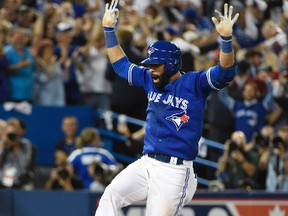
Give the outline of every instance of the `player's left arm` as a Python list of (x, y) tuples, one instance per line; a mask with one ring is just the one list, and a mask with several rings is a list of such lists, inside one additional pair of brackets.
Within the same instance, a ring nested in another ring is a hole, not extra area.
[(224, 6), (224, 14), (222, 15), (219, 11), (215, 11), (217, 17), (212, 17), (212, 20), (215, 26), (216, 30), (220, 35), (221, 39), (221, 47), (219, 61), (218, 65), (209, 69), (206, 74), (208, 82), (211, 88), (217, 90), (224, 88), (233, 79), (236, 72), (236, 65), (234, 59), (234, 53), (232, 45), (232, 29), (234, 24), (239, 16), (238, 12), (232, 19), (233, 6), (228, 7), (227, 2)]
[(229, 68), (233, 66), (234, 64), (234, 53), (232, 45), (232, 36), (233, 26), (237, 19), (238, 19), (239, 15), (238, 13), (237, 13), (232, 20), (233, 6), (228, 6), (227, 2), (224, 5), (224, 12), (223, 16), (219, 11), (216, 10), (215, 12), (217, 16), (216, 17), (212, 17), (212, 20), (218, 33), (220, 34), (221, 40), (220, 61), (220, 66), (224, 68)]

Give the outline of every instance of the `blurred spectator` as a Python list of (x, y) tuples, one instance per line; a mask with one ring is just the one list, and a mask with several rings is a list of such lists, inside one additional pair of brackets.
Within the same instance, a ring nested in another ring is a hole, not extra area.
[(1, 15), (1, 18), (10, 22), (13, 24), (15, 24), (17, 20), (18, 14), (18, 10), (21, 4), (21, 0), (4, 0), (3, 5), (3, 9), (2, 7), (0, 11)]
[(105, 78), (105, 74), (108, 62), (106, 54), (104, 33), (97, 22), (95, 21), (92, 27), (91, 33), (89, 36), (88, 43), (82, 48), (81, 53), (84, 58), (83, 67), (82, 71), (78, 74), (78, 80), (80, 87), (81, 92), (83, 93), (84, 97), (85, 104), (93, 108), (94, 110), (99, 109), (110, 110), (110, 97), (112, 89), (111, 83)]
[(240, 131), (236, 131), (231, 135), (231, 139), (228, 139), (225, 143), (225, 149), (223, 154), (221, 158), (219, 159), (218, 164), (217, 175), (219, 180), (224, 184), (226, 189), (240, 189), (240, 188), (248, 190), (252, 188), (256, 188), (255, 182), (257, 174), (258, 155), (254, 151), (250, 151), (245, 149), (247, 145), (244, 133)]
[(70, 115), (63, 117), (61, 124), (61, 128), (63, 132), (64, 136), (64, 138), (57, 142), (55, 146), (54, 154), (55, 164), (57, 166), (61, 164), (63, 164), (63, 162), (67, 161), (68, 156), (76, 149), (76, 142), (78, 125), (78, 121), (76, 117), (74, 116), (68, 116)]
[(286, 114), (286, 123), (288, 123), (288, 84), (288, 73), (287, 71), (283, 71), (280, 75), (278, 80), (274, 81), (273, 86), (273, 95), (274, 99), (276, 102), (283, 110)]
[(237, 63), (238, 67), (238, 71), (230, 85), (228, 86), (228, 90), (229, 94), (233, 99), (238, 100), (243, 100), (243, 94), (242, 94), (245, 84), (249, 81), (250, 77), (250, 65), (248, 61), (246, 60), (241, 60)]
[(261, 130), (261, 131), (253, 136), (253, 139), (248, 147), (248, 149), (254, 151), (259, 154), (259, 159), (257, 169), (257, 175), (255, 183), (256, 183), (258, 189), (266, 190), (266, 181), (268, 169), (268, 164), (269, 160), (272, 141), (275, 135), (275, 133), (273, 127), (269, 125), (265, 125)]
[[(229, 110), (220, 100), (218, 96), (218, 92), (211, 92), (211, 94), (208, 99), (207, 103), (207, 107), (205, 111), (205, 125), (203, 133), (204, 133), (203, 136), (207, 138), (218, 142), (223, 143), (228, 139), (235, 130), (235, 119), (233, 115)], [(219, 156), (217, 152), (216, 152), (214, 148), (208, 148), (208, 154), (212, 153), (211, 157), (207, 156), (212, 159), (216, 157), (218, 158)], [(225, 117), (225, 120), (222, 119)]]
[(43, 19), (44, 21), (43, 16), (40, 12), (35, 10), (35, 9), (30, 7), (26, 5), (21, 5), (18, 9), (17, 26), (22, 28), (26, 30), (31, 36), (31, 40), (40, 39), (43, 37), (43, 24), (44, 26)]
[(283, 185), (283, 181), (282, 183), (283, 177), (283, 173), (285, 169), (284, 166), (284, 162), (286, 161), (285, 157), (287, 152), (288, 128), (288, 127), (283, 127), (278, 130), (277, 134), (273, 137), (271, 150), (270, 151), (270, 155), (268, 165), (268, 170), (266, 182), (266, 190), (269, 191), (274, 191), (279, 190)]
[(5, 52), (10, 63), (8, 68), (9, 74), (9, 79), (10, 95), (9, 100), (13, 101), (18, 102), (26, 100), (27, 101), (32, 102), (33, 97), (33, 93), (35, 65), (35, 61), (27, 45), (28, 37), (27, 32), (21, 28), (17, 28), (12, 31), (11, 37), (11, 43), (5, 47)]
[(279, 63), (278, 70), (280, 73), (283, 72), (287, 72), (288, 70), (288, 46), (285, 46), (281, 51), (279, 54), (279, 58), (280, 62)]
[(56, 37), (56, 33), (55, 30), (58, 23), (60, 22), (61, 18), (61, 17), (58, 10), (59, 6), (56, 4), (51, 3), (47, 3), (43, 12), (44, 22), (43, 37), (46, 38), (53, 39)]
[(199, 33), (202, 35), (205, 35), (213, 33), (215, 30), (213, 25), (209, 18), (205, 16), (201, 15), (197, 9), (193, 7), (188, 7), (190, 8), (186, 8), (183, 12), (183, 14), (186, 20), (186, 22), (190, 22), (189, 23), (194, 25)]
[(83, 17), (84, 13), (91, 13), (95, 18), (101, 14), (102, 15), (104, 15), (100, 13), (100, 12), (103, 6), (103, 2), (100, 0), (74, 0), (69, 2), (73, 3), (72, 4), (73, 9), (75, 18)]
[(10, 25), (12, 25), (8, 22), (3, 20), (1, 21), (0, 22), (0, 103), (2, 103), (8, 100), (9, 96), (9, 92), (8, 75), (7, 70), (9, 65), (9, 61), (5, 53), (4, 52), (4, 47), (6, 42), (6, 38), (9, 33)]
[[(143, 18), (141, 18), (138, 28), (134, 27), (133, 32), (134, 30), (133, 37), (134, 41), (133, 42), (136, 47), (140, 50), (144, 51), (147, 46), (148, 43), (158, 37), (163, 37), (163, 31), (167, 22), (165, 19), (165, 16), (162, 8), (157, 6), (156, 4), (149, 4), (144, 11)], [(122, 24), (127, 26), (131, 25), (133, 27), (130, 23), (124, 24), (126, 23)]]
[(246, 3), (246, 7), (251, 17), (249, 18), (258, 25), (256, 26), (261, 26), (261, 21), (263, 21), (265, 17), (264, 18), (264, 14), (268, 6), (266, 1), (264, 0), (247, 0)]
[[(286, 0), (284, 0), (283, 3), (282, 8), (280, 9), (282, 9), (281, 13), (278, 14), (279, 18), (279, 21), (275, 23), (279, 23), (280, 28), (283, 29), (283, 30), (287, 36), (288, 30), (288, 18), (287, 20), (288, 16), (288, 1)], [(281, 2), (282, 4), (282, 1)]]
[(245, 59), (249, 62), (250, 66), (250, 77), (255, 78), (257, 75), (258, 70), (261, 65), (265, 62), (265, 59), (261, 51), (260, 51), (256, 49), (249, 49), (245, 54)]
[(98, 130), (94, 128), (84, 128), (81, 132), (80, 136), (77, 139), (77, 149), (72, 152), (69, 156), (68, 160), (73, 168), (73, 173), (80, 178), (83, 182), (86, 189), (90, 189), (92, 182), (96, 180), (88, 173), (88, 167), (94, 162), (104, 163), (106, 165), (112, 170), (116, 173), (121, 170), (121, 166), (110, 152), (103, 148), (102, 147), (101, 139)]
[(86, 36), (83, 31), (82, 28), (82, 18), (77, 18), (73, 7), (72, 1), (62, 1), (57, 8), (58, 19), (58, 23), (56, 27), (57, 30), (58, 28), (60, 23), (65, 24), (71, 28), (69, 31), (70, 31), (70, 35), (68, 36), (72, 37), (72, 41), (70, 43), (75, 46), (80, 46), (84, 45), (87, 41), (86, 40)]
[[(244, 4), (240, 1), (235, 1), (231, 2), (231, 3), (233, 7), (233, 13), (239, 13), (239, 17), (237, 21), (234, 26), (233, 33), (234, 37), (235, 37), (240, 48), (251, 48), (256, 46), (264, 40), (264, 39), (260, 31), (263, 20), (263, 12), (267, 6), (267, 5), (262, 7), (255, 2), (257, 1), (252, 0), (248, 7), (246, 9)], [(263, 0), (262, 3), (266, 4)]]
[(255, 132), (259, 132), (262, 127), (264, 126), (265, 122), (265, 117), (271, 110), (272, 105), (273, 101), (272, 94), (272, 85), (271, 81), (267, 81), (267, 85), (268, 91), (264, 99), (259, 99), (260, 92), (256, 83), (252, 81), (246, 83), (244, 87), (242, 92), (244, 100), (235, 100), (228, 95), (228, 90), (226, 89), (219, 91), (218, 94), (220, 100), (230, 111), (234, 113), (235, 123), (235, 128), (239, 131), (243, 131), (245, 135), (248, 143), (250, 142)]
[[(256, 79), (253, 80), (257, 82), (258, 88), (260, 92), (260, 98), (264, 98), (268, 91), (271, 93), (271, 94), (273, 98), (274, 84), (273, 78), (274, 79), (278, 76), (278, 72), (273, 72), (271, 67), (267, 65), (264, 64), (259, 66)], [(284, 125), (286, 125), (286, 115), (282, 108), (273, 100), (274, 101), (271, 105), (270, 110), (271, 111), (266, 117), (266, 123), (274, 127), (275, 130)], [(267, 89), (267, 85), (264, 83), (268, 80), (272, 80), (272, 88), (273, 89)]]
[(59, 9), (58, 7), (59, 13), (59, 14), (61, 18), (60, 22), (68, 23), (72, 26), (76, 25), (75, 24), (75, 14), (73, 6), (71, 2), (69, 1), (61, 1), (59, 4)]
[[(264, 22), (262, 27), (261, 30), (262, 34), (265, 39), (263, 42), (264, 47), (262, 46), (263, 48), (267, 48), (268, 50), (273, 52), (274, 54), (278, 55), (282, 48), (287, 45), (287, 40), (285, 32), (279, 27), (279, 25), (271, 20), (268, 20)], [(268, 58), (265, 58), (270, 61), (272, 61)]]
[(104, 192), (106, 186), (110, 183), (117, 173), (104, 163), (94, 161), (90, 166), (89, 164), (88, 170), (89, 174), (93, 177), (94, 181), (90, 184), (90, 191), (97, 192)]
[(2, 140), (4, 137), (4, 133), (6, 125), (6, 121), (2, 119), (0, 119), (0, 142), (2, 142)]
[(77, 68), (79, 60), (79, 48), (71, 44), (73, 38), (73, 34), (72, 30), (73, 26), (68, 22), (62, 22), (57, 25), (56, 30), (56, 35), (57, 43), (55, 47), (55, 53), (60, 64), (64, 70), (69, 69), (68, 79), (65, 84), (65, 89), (66, 105), (78, 105), (83, 103), (83, 99), (79, 87), (77, 80), (77, 75), (76, 75), (78, 68)]
[(10, 188), (33, 189), (34, 186), (33, 181), (34, 181), (35, 151), (33, 146), (29, 140), (23, 137), (25, 133), (26, 129), (25, 123), (21, 119), (12, 118), (8, 119), (0, 145), (0, 187)]
[(279, 190), (284, 191), (288, 191), (288, 154), (286, 153), (283, 159), (283, 171), (281, 175), (279, 177)]
[(58, 61), (56, 56), (54, 53), (54, 45), (51, 39), (42, 39), (40, 43), (36, 57), (37, 67), (35, 79), (34, 92), (34, 104), (44, 105), (51, 106), (65, 106), (65, 94), (64, 83), (68, 78), (69, 71), (68, 68), (62, 68)]
[(93, 177), (93, 181), (90, 185), (90, 191), (96, 192), (100, 192), (100, 193), (104, 192), (105, 188), (107, 185), (106, 176), (105, 178), (106, 172), (106, 168), (105, 164), (96, 162), (93, 162), (90, 166), (89, 164), (88, 171), (89, 175)]
[(45, 189), (58, 190), (64, 190), (71, 191), (79, 189), (84, 189), (84, 187), (82, 181), (74, 175), (73, 174), (71, 170), (69, 170), (69, 166), (64, 163), (51, 170), (49, 179), (47, 181), (45, 185)]
[(286, 0), (268, 0), (266, 2), (268, 6), (265, 11), (264, 18), (266, 19), (270, 19), (274, 21), (275, 23), (279, 23), (281, 19), (283, 12), (284, 10), (285, 12), (285, 7), (284, 7)]
[(141, 15), (138, 8), (134, 6), (134, 0), (123, 0), (121, 3), (121, 11), (119, 19), (119, 25), (130, 25), (134, 28), (136, 28), (139, 24), (141, 20)]

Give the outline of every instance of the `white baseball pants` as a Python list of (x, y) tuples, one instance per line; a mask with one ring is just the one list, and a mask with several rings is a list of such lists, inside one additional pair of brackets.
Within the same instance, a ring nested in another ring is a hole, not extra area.
[(176, 216), (187, 202), (191, 201), (197, 187), (197, 180), (193, 168), (193, 161), (189, 162), (184, 165), (175, 165), (158, 161), (147, 156), (142, 156), (141, 158), (128, 166), (114, 178), (112, 182), (106, 188), (100, 200), (99, 205), (94, 216), (117, 216), (120, 209), (133, 203), (146, 200), (146, 216)]

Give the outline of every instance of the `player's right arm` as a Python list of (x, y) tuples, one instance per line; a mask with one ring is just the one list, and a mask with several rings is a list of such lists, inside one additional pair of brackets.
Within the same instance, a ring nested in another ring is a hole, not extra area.
[(119, 11), (117, 7), (119, 0), (112, 0), (111, 4), (106, 4), (104, 18), (103, 16), (102, 25), (104, 30), (106, 41), (107, 53), (114, 70), (118, 75), (127, 80), (130, 85), (140, 86), (144, 86), (144, 82), (149, 76), (148, 69), (142, 68), (136, 65), (131, 63), (126, 55), (120, 46), (117, 39), (115, 31), (115, 27), (119, 15)]
[(110, 61), (112, 64), (121, 59), (125, 57), (126, 57), (126, 55), (120, 46), (117, 40), (117, 38), (115, 32), (115, 26), (117, 22), (117, 20), (119, 16), (118, 4), (118, 0), (112, 0), (112, 1), (109, 6), (108, 2), (105, 7), (105, 13), (102, 21), (102, 25), (104, 29), (106, 40), (107, 53)]

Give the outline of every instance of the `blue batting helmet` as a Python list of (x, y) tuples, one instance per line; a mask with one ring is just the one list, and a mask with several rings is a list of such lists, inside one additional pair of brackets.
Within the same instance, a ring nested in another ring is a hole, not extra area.
[(162, 40), (163, 41), (158, 41), (153, 43), (148, 47), (147, 52), (147, 58), (140, 63), (144, 65), (159, 64), (165, 64), (165, 71), (168, 76), (172, 76), (178, 72), (181, 69), (182, 65), (181, 51), (177, 45), (171, 42)]

